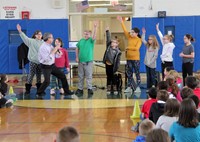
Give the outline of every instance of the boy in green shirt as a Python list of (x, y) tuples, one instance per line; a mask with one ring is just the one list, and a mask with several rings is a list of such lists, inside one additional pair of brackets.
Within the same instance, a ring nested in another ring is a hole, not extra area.
[(79, 76), (78, 90), (76, 91), (76, 95), (83, 95), (84, 81), (84, 77), (85, 75), (88, 90), (88, 94), (91, 95), (93, 94), (92, 86), (92, 82), (93, 64), (93, 58), (94, 52), (93, 54), (94, 49), (94, 45), (96, 37), (97, 23), (96, 21), (94, 24), (94, 29), (92, 37), (91, 35), (91, 31), (85, 30), (83, 34), (84, 34), (84, 37), (78, 42), (76, 46), (77, 46), (76, 51), (76, 62), (78, 62), (78, 78)]

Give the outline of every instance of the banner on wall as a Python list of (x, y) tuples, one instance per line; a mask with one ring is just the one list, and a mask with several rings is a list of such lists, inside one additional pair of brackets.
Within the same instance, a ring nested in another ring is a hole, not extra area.
[(3, 6), (1, 9), (1, 19), (19, 19), (19, 8), (16, 6)]

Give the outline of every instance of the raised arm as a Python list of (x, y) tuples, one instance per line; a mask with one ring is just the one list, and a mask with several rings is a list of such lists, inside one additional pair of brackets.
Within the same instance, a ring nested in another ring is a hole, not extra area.
[(109, 27), (107, 27), (106, 30), (106, 45), (108, 46), (109, 45), (111, 41), (111, 37), (109, 29)]
[(31, 43), (31, 42), (33, 39), (28, 37), (22, 32), (21, 27), (18, 23), (17, 26), (16, 26), (21, 38), (25, 44), (29, 47), (30, 47)]
[(156, 24), (156, 29), (159, 37), (162, 44), (163, 45), (164, 45), (163, 40), (163, 36), (160, 30), (159, 29), (159, 23)]
[(125, 25), (121, 16), (117, 16), (118, 22), (119, 20), (121, 24), (125, 35), (127, 39), (128, 37), (129, 39), (129, 34), (127, 30)]
[(147, 42), (145, 39), (145, 36), (146, 32), (145, 28), (142, 28), (142, 41), (146, 46)]
[(96, 36), (97, 28), (98, 24), (97, 23), (99, 22), (95, 21), (94, 23), (93, 32), (92, 39), (95, 40), (96, 40)]

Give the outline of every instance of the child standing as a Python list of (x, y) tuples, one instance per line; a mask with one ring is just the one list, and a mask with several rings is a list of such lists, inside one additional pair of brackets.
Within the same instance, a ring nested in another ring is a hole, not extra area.
[(182, 69), (183, 83), (185, 86), (185, 79), (187, 76), (188, 75), (193, 75), (193, 67), (195, 54), (194, 52), (194, 48), (192, 44), (190, 43), (194, 41), (194, 37), (193, 39), (192, 35), (188, 34), (187, 33), (184, 37), (184, 42), (185, 44), (182, 51), (179, 56), (182, 57)]
[(106, 31), (106, 50), (104, 55), (103, 62), (104, 63), (106, 67), (107, 83), (107, 93), (111, 93), (109, 92), (114, 91), (115, 94), (117, 91), (116, 81), (114, 77), (115, 72), (118, 70), (120, 62), (121, 52), (118, 47), (119, 43), (117, 39), (115, 39), (111, 40), (109, 29), (107, 26)]
[(167, 67), (173, 67), (173, 51), (175, 47), (174, 43), (172, 42), (174, 37), (172, 36), (174, 35), (165, 35), (164, 38), (160, 30), (159, 29), (159, 24), (160, 23), (156, 24), (156, 29), (158, 33), (160, 39), (163, 47), (162, 52), (162, 54), (160, 55), (162, 63), (161, 65), (162, 69), (162, 79), (164, 79), (164, 69)]
[[(60, 69), (63, 73), (64, 71), (66, 66), (67, 72), (68, 74), (69, 70), (69, 64), (68, 53), (66, 49), (64, 48), (63, 47), (63, 42), (61, 38), (56, 38), (55, 42), (55, 46), (59, 46), (60, 47), (57, 56), (56, 54), (55, 62), (55, 66), (59, 68), (59, 71)], [(57, 82), (56, 83), (56, 78), (53, 74), (52, 76), (51, 81), (51, 90), (50, 92), (51, 96), (55, 96), (55, 92), (56, 86), (58, 86), (60, 90), (60, 94), (63, 95), (64, 93), (64, 91), (62, 85), (61, 80), (57, 79), (59, 81)]]
[[(126, 60), (127, 58), (126, 72), (128, 79), (128, 84), (126, 90), (123, 92), (128, 93), (132, 93), (133, 89), (136, 92), (141, 92), (140, 87), (139, 87), (141, 82), (140, 73), (140, 48), (142, 44), (142, 42), (140, 34), (140, 30), (136, 27), (132, 28), (130, 32), (130, 34), (127, 30), (123, 21), (122, 17), (118, 16), (117, 19), (120, 21), (125, 35), (128, 40), (128, 47), (126, 49)], [(137, 80), (137, 84), (135, 84), (135, 82), (133, 78), (133, 69), (135, 72)]]
[(156, 83), (155, 78), (156, 62), (156, 60), (158, 56), (158, 52), (159, 46), (156, 36), (152, 35), (151, 34), (148, 38), (148, 41), (145, 40), (145, 37), (146, 31), (144, 27), (142, 30), (142, 42), (145, 44), (146, 48), (146, 53), (144, 61), (144, 63), (146, 67), (147, 83), (147, 89), (152, 88), (150, 87), (155, 86)]

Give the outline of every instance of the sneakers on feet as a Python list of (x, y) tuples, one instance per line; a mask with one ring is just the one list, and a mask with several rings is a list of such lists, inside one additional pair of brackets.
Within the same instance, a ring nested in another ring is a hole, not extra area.
[(66, 96), (75, 94), (74, 93), (74, 92), (70, 90), (64, 95)]
[(61, 87), (59, 91), (62, 96), (64, 93), (63, 87), (62, 89)]
[(113, 91), (116, 96), (118, 94), (117, 87), (116, 85), (113, 85)]
[(124, 93), (132, 93), (132, 88), (131, 87), (127, 87), (125, 91), (124, 89)]
[(140, 93), (141, 91), (140, 87), (138, 86), (135, 91), (135, 93)]
[(107, 88), (107, 94), (110, 94), (111, 92), (111, 85), (108, 85)]
[(79, 95), (83, 95), (83, 90), (77, 89), (76, 93), (74, 94)]
[(88, 89), (88, 93), (89, 95), (93, 95), (93, 90), (92, 89)]
[(56, 95), (55, 90), (56, 89), (51, 89), (50, 91), (50, 95), (53, 96), (55, 96)]

